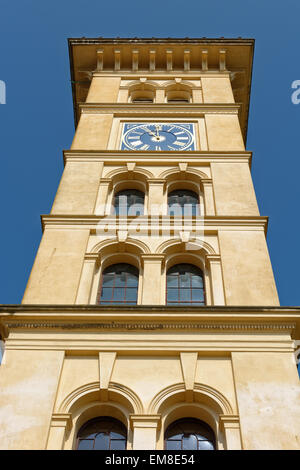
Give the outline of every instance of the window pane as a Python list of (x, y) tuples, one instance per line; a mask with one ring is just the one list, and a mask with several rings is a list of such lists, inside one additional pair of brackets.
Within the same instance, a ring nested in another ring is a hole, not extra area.
[(192, 292), (192, 300), (194, 301), (203, 302), (204, 300), (204, 293), (202, 289), (193, 289)]
[(116, 273), (115, 278), (115, 287), (124, 287), (126, 282), (126, 271), (124, 271), (122, 272)]
[(119, 433), (121, 432), (111, 431), (110, 433), (111, 439), (116, 439), (118, 440), (123, 439), (125, 438), (124, 434)]
[(191, 287), (190, 278), (190, 274), (187, 272), (180, 274), (180, 278), (179, 276), (180, 282), (180, 287), (186, 287), (190, 288)]
[(167, 440), (166, 443), (166, 450), (181, 450), (181, 440), (178, 441), (174, 440)]
[(183, 302), (191, 301), (191, 290), (189, 289), (180, 289), (180, 301)]
[(144, 213), (144, 205), (139, 203), (135, 203), (131, 205), (128, 210), (128, 215), (131, 216), (136, 216), (143, 215)]
[(197, 194), (192, 191), (186, 190), (176, 190), (169, 193), (168, 197), (169, 215), (194, 216), (200, 214), (199, 207), (199, 199)]
[(126, 450), (126, 440), (122, 439), (123, 440), (111, 440), (111, 450)]
[(113, 289), (111, 288), (102, 288), (101, 301), (110, 301), (112, 298), (113, 293)]
[(199, 275), (192, 275), (191, 277), (191, 281), (192, 287), (203, 287), (203, 277)]
[(169, 288), (167, 292), (167, 301), (169, 302), (173, 302), (177, 301), (178, 303), (179, 297), (179, 293), (178, 289), (170, 288)]
[(80, 450), (92, 450), (93, 448), (94, 440), (82, 439), (81, 441), (80, 439), (77, 449)]
[(130, 273), (127, 273), (127, 279), (126, 283), (127, 287), (136, 287), (138, 284), (138, 278), (137, 276)]
[(179, 280), (177, 275), (172, 275), (168, 274), (167, 277), (167, 286), (170, 287), (176, 287), (177, 289), (178, 285), (178, 280)]
[(113, 286), (114, 280), (114, 274), (105, 274), (103, 277), (102, 285), (105, 287), (108, 287)]
[(198, 441), (198, 446), (199, 450), (214, 450), (214, 447), (212, 443), (208, 441)]
[[(124, 445), (126, 448), (126, 438), (127, 432), (125, 426), (119, 421), (113, 418), (107, 417), (98, 417), (100, 418), (95, 418), (89, 421), (79, 430), (78, 435), (79, 440), (78, 445), (78, 449), (97, 450), (108, 450), (112, 446), (109, 444), (113, 441), (116, 443), (114, 449), (124, 449)], [(95, 437), (92, 439), (86, 437), (90, 432)]]
[(185, 450), (214, 450), (214, 434), (211, 428), (206, 423), (194, 418), (182, 418), (171, 424), (167, 429), (165, 435), (166, 449), (175, 449), (179, 451), (180, 447), (177, 447), (177, 443), (182, 441), (182, 449)]
[(197, 439), (195, 435), (194, 434), (190, 434), (190, 435), (183, 438), (183, 450), (197, 450)]
[(137, 298), (137, 289), (135, 288), (127, 288), (126, 291), (126, 301), (135, 301)]
[(168, 210), (168, 214), (172, 216), (182, 216), (182, 207), (178, 204), (172, 203), (174, 204), (169, 205)]
[(126, 216), (129, 215), (135, 216), (136, 215), (142, 215), (144, 212), (144, 194), (140, 191), (131, 189), (133, 190), (127, 190), (121, 191), (115, 195), (114, 202), (114, 206), (116, 215)]
[[(167, 300), (169, 301), (177, 302), (181, 305), (204, 305), (204, 297), (203, 278), (201, 270), (196, 266), (182, 263), (174, 266), (167, 271)], [(179, 288), (177, 289), (176, 281), (178, 280), (179, 284)], [(178, 292), (177, 296), (175, 293), (176, 289)], [(175, 286), (172, 290), (171, 286)]]
[(96, 438), (95, 440), (95, 444), (94, 449), (97, 450), (109, 450), (109, 434), (107, 433), (99, 433)]
[(116, 287), (114, 290), (113, 300), (116, 301), (124, 301), (125, 299), (125, 290), (124, 288)]

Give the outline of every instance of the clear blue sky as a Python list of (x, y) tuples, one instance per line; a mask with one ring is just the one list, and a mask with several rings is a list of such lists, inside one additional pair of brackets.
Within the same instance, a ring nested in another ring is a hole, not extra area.
[(63, 169), (62, 149), (70, 148), (74, 130), (67, 37), (135, 37), (250, 37), (256, 39), (247, 149), (254, 152), (252, 173), (261, 215), (269, 216), (268, 244), (280, 298), (281, 305), (300, 305), (299, 272), (300, 261), (299, 238), (299, 174), (300, 170), (299, 139), (300, 106), (291, 103), (291, 82), (300, 79), (299, 55), (300, 47), (299, 23), (300, 13), (300, 1), (242, 0), (172, 0), (144, 2), (135, 0), (120, 1), (38, 0), (1, 0), (0, 7), (0, 79), (6, 82), (7, 89), (7, 104), (0, 105), (1, 203), (1, 266), (0, 303), (20, 303), (41, 237), (40, 215), (49, 213)]

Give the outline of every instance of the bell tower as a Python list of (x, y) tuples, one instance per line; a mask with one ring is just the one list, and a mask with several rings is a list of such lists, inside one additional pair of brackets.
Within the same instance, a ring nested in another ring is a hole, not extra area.
[(5, 352), (0, 369), (0, 419), (2, 431), (0, 446), (5, 449), (139, 449), (160, 450), (300, 449), (299, 381), (295, 361), (295, 340), (299, 339), (299, 309), (280, 307), (266, 242), (267, 218), (259, 213), (251, 175), (251, 151), (245, 150), (254, 44), (253, 39), (195, 39), (81, 38), (69, 40), (70, 66), (76, 130), (71, 148), (63, 152), (65, 167), (50, 214), (42, 215), (43, 235), (21, 305), (0, 306), (1, 337), (5, 342)]

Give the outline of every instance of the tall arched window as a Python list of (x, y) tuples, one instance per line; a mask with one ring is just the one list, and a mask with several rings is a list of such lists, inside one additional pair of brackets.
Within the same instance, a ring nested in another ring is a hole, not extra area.
[(105, 269), (102, 275), (98, 297), (98, 303), (107, 305), (120, 304), (134, 305), (137, 303), (138, 281), (139, 273), (137, 268), (129, 264), (121, 263), (112, 265)]
[(200, 306), (205, 304), (204, 280), (202, 271), (196, 266), (189, 264), (176, 264), (167, 271), (167, 305), (183, 305)]
[(115, 215), (122, 216), (138, 216), (144, 214), (144, 193), (138, 190), (134, 189), (126, 189), (119, 192), (115, 194), (113, 206), (114, 206), (114, 211)]
[(165, 450), (215, 450), (215, 437), (211, 428), (205, 423), (197, 419), (191, 418), (183, 418), (172, 423), (167, 429), (165, 435)]
[(80, 429), (77, 436), (77, 450), (126, 450), (127, 434), (126, 428), (121, 422), (116, 419), (108, 417), (99, 417), (91, 420), (84, 424)]
[(188, 190), (182, 189), (184, 190), (174, 190), (168, 194), (168, 214), (174, 216), (195, 216), (200, 214), (199, 205), (199, 197), (195, 192)]

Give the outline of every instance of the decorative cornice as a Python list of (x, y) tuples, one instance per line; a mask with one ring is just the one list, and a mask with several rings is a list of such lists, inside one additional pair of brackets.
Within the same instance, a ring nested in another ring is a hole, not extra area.
[(20, 322), (17, 321), (13, 322), (9, 321), (4, 323), (8, 329), (37, 329), (42, 330), (46, 329), (73, 330), (123, 330), (130, 331), (145, 330), (149, 331), (158, 330), (228, 330), (232, 331), (265, 330), (286, 330), (290, 331), (296, 328), (295, 323), (209, 323), (177, 322), (172, 323), (162, 322), (158, 323), (154, 322), (93, 322), (89, 323), (85, 322), (45, 322), (34, 321), (28, 322), (24, 321)]
[[(126, 220), (109, 215), (100, 216), (96, 215), (79, 215), (61, 214), (57, 215), (53, 214), (41, 215), (41, 219), (43, 230), (47, 227), (55, 226), (57, 228), (62, 227), (64, 228), (69, 227), (81, 229), (82, 227), (86, 227), (90, 229), (97, 229), (101, 231), (104, 223), (117, 228), (121, 225), (123, 228), (125, 223), (132, 229), (134, 229), (135, 223), (140, 225), (141, 230), (150, 227), (154, 230), (158, 229), (163, 232), (170, 233), (170, 230), (174, 230), (174, 226), (171, 222), (176, 221), (176, 217), (166, 216), (142, 216), (136, 217), (128, 216)], [(219, 230), (263, 230), (266, 234), (268, 222), (268, 217), (262, 216), (202, 216), (198, 217), (188, 217), (184, 218), (184, 227), (191, 227), (191, 231), (195, 231), (216, 232)]]
[(295, 334), (300, 334), (300, 307), (260, 306), (214, 306), (192, 307), (176, 307), (163, 305), (110, 306), (92, 305), (0, 305), (0, 325), (5, 329), (7, 337), (10, 329), (57, 329), (69, 331), (74, 330), (114, 330), (121, 329), (130, 331), (139, 330), (172, 330), (177, 331), (192, 330), (255, 331), (268, 331), (272, 330), (285, 331), (295, 330)]
[(157, 162), (161, 163), (162, 159), (165, 161), (173, 161), (177, 163), (185, 162), (189, 162), (194, 165), (198, 163), (202, 164), (215, 162), (224, 163), (245, 162), (251, 165), (252, 156), (252, 152), (246, 151), (214, 152), (216, 151), (188, 151), (184, 152), (180, 151), (155, 151), (139, 151), (117, 150), (109, 150), (105, 151), (95, 150), (64, 150), (63, 153), (64, 164), (68, 161), (77, 162), (90, 162), (92, 161), (105, 162), (118, 165), (122, 164), (126, 164), (130, 161), (135, 162), (142, 159), (143, 164)]

